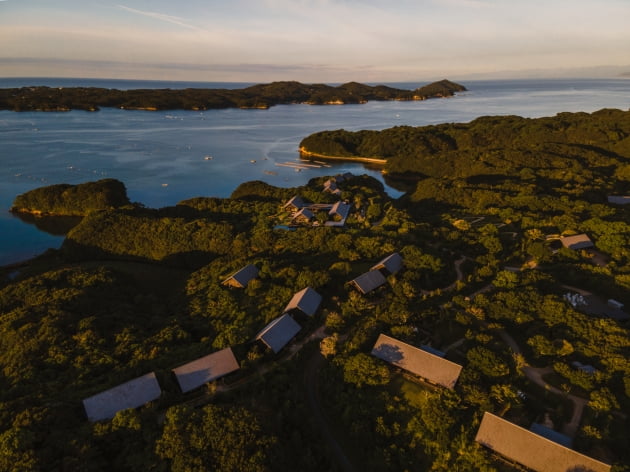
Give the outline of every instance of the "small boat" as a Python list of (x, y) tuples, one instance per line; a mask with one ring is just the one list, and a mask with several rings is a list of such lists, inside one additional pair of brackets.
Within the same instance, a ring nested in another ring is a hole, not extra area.
[(167, 183), (162, 183), (162, 185), (161, 183), (162, 187), (168, 187), (169, 184)]
[(256, 160), (252, 160), (254, 159), (250, 160), (251, 163), (256, 163)]
[(206, 155), (204, 158), (204, 160), (212, 160), (213, 158), (214, 157), (210, 155)]

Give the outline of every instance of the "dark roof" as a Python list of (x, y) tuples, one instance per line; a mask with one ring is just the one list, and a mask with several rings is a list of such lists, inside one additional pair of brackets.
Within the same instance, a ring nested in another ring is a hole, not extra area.
[(294, 295), (284, 310), (285, 313), (294, 309), (298, 309), (307, 315), (311, 316), (315, 314), (320, 304), (322, 299), (321, 295), (312, 288), (308, 287), (304, 289), (294, 294)]
[(591, 472), (610, 472), (610, 466), (584, 455), (492, 414), (486, 411), (476, 436), (476, 441), (494, 451), (535, 471), (542, 472), (566, 472), (570, 471)]
[(350, 282), (352, 284), (360, 291), (364, 294), (368, 293), (373, 290), (386, 283), (386, 279), (384, 275), (379, 271), (369, 271), (359, 276)]
[(314, 218), (315, 215), (313, 213), (310, 209), (306, 208), (301, 208), (293, 217), (294, 220), (302, 218), (308, 221), (309, 221)]
[(402, 269), (403, 263), (402, 258), (399, 253), (393, 253), (382, 260), (371, 268), (371, 270), (376, 270), (385, 269), (391, 274), (395, 273)]
[(446, 353), (430, 346), (428, 345), (421, 345), (420, 348), (436, 356), (443, 358), (445, 357)]
[(329, 215), (338, 215), (343, 219), (347, 218), (349, 212), (351, 207), (351, 205), (342, 201), (337, 201), (332, 207), (329, 212)]
[(253, 279), (257, 277), (259, 271), (257, 267), (253, 264), (249, 264), (241, 269), (234, 273), (222, 282), (222, 284), (237, 285), (235, 286), (244, 287)]
[(181, 389), (184, 393), (194, 389), (208, 382), (212, 381), (239, 369), (239, 364), (230, 348), (229, 347), (183, 365), (173, 370)]
[(289, 200), (287, 201), (283, 207), (283, 208), (290, 207), (301, 208), (305, 206), (304, 202), (300, 196), (294, 196)]
[(576, 250), (593, 247), (594, 245), (590, 238), (585, 234), (578, 234), (578, 235), (563, 237), (561, 239), (563, 246), (570, 249)]
[(372, 355), (421, 377), (433, 383), (449, 388), (454, 388), (462, 368), (462, 366), (437, 356), (422, 349), (415, 347), (384, 334), (380, 334), (372, 350)]
[(348, 180), (354, 177), (354, 174), (353, 174), (349, 172), (345, 172), (347, 173), (335, 175), (335, 178), (336, 182), (340, 183), (346, 180)]
[(608, 201), (609, 203), (618, 204), (629, 204), (630, 202), (630, 196), (608, 196)]
[(536, 434), (552, 441), (565, 447), (570, 448), (572, 447), (572, 439), (568, 436), (554, 430), (542, 424), (537, 423), (533, 423), (530, 427), (530, 431)]
[(324, 191), (327, 191), (334, 194), (338, 194), (341, 193), (340, 189), (338, 188), (336, 182), (332, 179), (330, 179), (324, 182)]
[(276, 353), (280, 351), (283, 347), (291, 341), (296, 334), (300, 331), (301, 327), (289, 314), (284, 314), (270, 322), (264, 329), (260, 331), (255, 339), (259, 339), (263, 342)]
[(89, 421), (99, 421), (113, 418), (117, 412), (131, 408), (136, 408), (141, 406), (160, 397), (161, 390), (154, 372), (145, 375), (122, 384), (83, 400), (83, 404)]

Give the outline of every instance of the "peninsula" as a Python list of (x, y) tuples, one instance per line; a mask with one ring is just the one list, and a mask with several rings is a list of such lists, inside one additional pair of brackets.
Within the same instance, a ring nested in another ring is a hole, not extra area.
[[(104, 181), (73, 187), (53, 186), (19, 196), (13, 206), (42, 212), (86, 214), (67, 235), (63, 245), (17, 268), (0, 268), (0, 470), (100, 470), (246, 470), (255, 472), (345, 470), (388, 471), (412, 470), (515, 471), (622, 471), (630, 464), (630, 316), (626, 307), (630, 304), (630, 111), (605, 110), (539, 119), (488, 116), (472, 122), (420, 129), (394, 128), (393, 136), (338, 133), (350, 155), (385, 156), (388, 164), (407, 165), (400, 173), (418, 180), (403, 198), (391, 199), (377, 179), (349, 173), (316, 177), (303, 186), (282, 189), (260, 181), (242, 183), (229, 198), (195, 197), (158, 210), (127, 202), (122, 181)], [(111, 188), (119, 200), (98, 199), (86, 209), (82, 197), (89, 188), (100, 194)], [(386, 154), (368, 146), (369, 139), (392, 145)]]
[(515, 116), (487, 116), (478, 118), (468, 123), (449, 123), (419, 127), (399, 126), (382, 130), (349, 131), (342, 129), (317, 132), (303, 139), (298, 146), (303, 159), (323, 159), (356, 161), (382, 165), (385, 172), (392, 177), (446, 179), (481, 179), (499, 181), (509, 181), (515, 172), (550, 179), (571, 180), (572, 170), (583, 167), (582, 162), (590, 162), (591, 166), (584, 166), (584, 172), (598, 175), (609, 181), (612, 164), (618, 165), (617, 172), (625, 172), (625, 163), (630, 152), (630, 111), (604, 109), (593, 113), (560, 113), (554, 117), (526, 118)]
[(40, 86), (0, 89), (0, 110), (25, 111), (68, 111), (73, 109), (96, 111), (103, 107), (151, 111), (180, 109), (189, 110), (200, 110), (234, 108), (253, 109), (266, 109), (274, 105), (289, 104), (336, 105), (365, 103), (369, 101), (387, 101), (394, 100), (407, 101), (452, 96), (457, 92), (466, 90), (465, 86), (446, 80), (442, 80), (411, 90), (398, 89), (382, 85), (373, 86), (352, 82), (337, 86), (322, 84), (304, 84), (293, 81), (286, 81), (260, 84), (241, 89), (204, 89), (190, 88), (181, 90), (165, 89), (146, 89), (124, 90), (88, 87), (55, 88)]

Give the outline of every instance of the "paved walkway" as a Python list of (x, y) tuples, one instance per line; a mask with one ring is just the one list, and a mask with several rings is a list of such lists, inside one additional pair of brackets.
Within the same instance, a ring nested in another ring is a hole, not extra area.
[[(546, 390), (558, 395), (565, 396), (573, 403), (573, 412), (571, 420), (563, 426), (563, 432), (566, 436), (575, 437), (580, 425), (583, 412), (588, 400), (565, 392), (547, 383), (543, 378), (544, 375), (554, 372), (552, 367), (548, 366), (543, 368), (538, 368), (528, 365), (524, 365), (521, 369), (527, 378), (534, 383), (542, 387)], [(514, 339), (502, 329), (498, 333), (502, 340), (517, 354), (522, 355), (522, 351)]]
[(457, 286), (457, 282), (464, 280), (464, 275), (461, 270), (461, 266), (468, 258), (467, 256), (463, 256), (454, 262), (454, 269), (457, 276), (455, 282), (443, 288), (437, 289), (431, 291), (422, 289), (420, 294), (427, 295), (438, 290), (442, 292), (447, 292), (455, 290)]

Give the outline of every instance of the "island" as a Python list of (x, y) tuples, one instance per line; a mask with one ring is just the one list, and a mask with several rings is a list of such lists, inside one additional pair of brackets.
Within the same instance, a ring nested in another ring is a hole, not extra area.
[(124, 183), (114, 179), (102, 179), (95, 182), (89, 182), (77, 185), (65, 184), (59, 184), (42, 187), (29, 191), (16, 197), (10, 211), (19, 214), (25, 213), (37, 216), (84, 216), (93, 211), (118, 208), (130, 204)]
[[(314, 178), (301, 187), (281, 188), (258, 181), (242, 183), (229, 198), (195, 197), (158, 210), (135, 204), (89, 211), (67, 235), (61, 249), (49, 251), (21, 267), (0, 269), (0, 470), (81, 470), (198, 470), (299, 471), (346, 470), (479, 470), (503, 472), (521, 470), (624, 470), (630, 462), (630, 287), (630, 161), (628, 111), (603, 110), (590, 114), (560, 114), (551, 118), (485, 117), (469, 123), (390, 131), (400, 137), (388, 152), (371, 151), (386, 143), (381, 134), (342, 132), (333, 152), (382, 157), (404, 176), (409, 190), (402, 198), (390, 199), (379, 181), (366, 175), (336, 174)], [(372, 137), (373, 149), (356, 136)]]
[(73, 109), (96, 111), (103, 107), (149, 111), (181, 109), (186, 110), (200, 110), (234, 108), (255, 109), (266, 109), (274, 105), (287, 104), (336, 105), (365, 103), (369, 101), (382, 101), (399, 100), (404, 101), (453, 96), (457, 92), (466, 91), (464, 86), (445, 79), (411, 90), (398, 89), (383, 85), (372, 86), (351, 82), (337, 86), (322, 84), (304, 84), (293, 81), (276, 82), (256, 85), (241, 89), (210, 89), (190, 88), (181, 90), (165, 89), (146, 89), (122, 90), (88, 87), (55, 88), (39, 86), (0, 89), (0, 110), (25, 111), (68, 111)]

